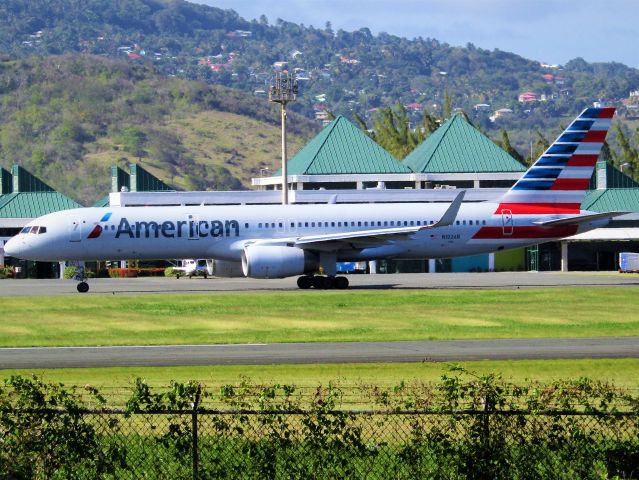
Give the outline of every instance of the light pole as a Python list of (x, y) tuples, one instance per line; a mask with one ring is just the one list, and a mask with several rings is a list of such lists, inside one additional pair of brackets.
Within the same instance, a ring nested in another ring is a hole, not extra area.
[(281, 104), (282, 145), (282, 205), (288, 204), (288, 186), (287, 163), (286, 140), (286, 107), (289, 102), (295, 101), (298, 91), (297, 83), (294, 75), (290, 76), (287, 72), (276, 73), (274, 84), (269, 87), (269, 101)]

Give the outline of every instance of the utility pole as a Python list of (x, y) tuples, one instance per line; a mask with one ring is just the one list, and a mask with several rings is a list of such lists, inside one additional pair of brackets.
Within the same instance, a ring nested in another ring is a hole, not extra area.
[(294, 75), (290, 75), (286, 72), (276, 73), (274, 84), (269, 87), (269, 101), (281, 104), (282, 147), (282, 205), (288, 204), (288, 185), (287, 162), (286, 137), (286, 107), (289, 102), (295, 101), (298, 91), (298, 86)]

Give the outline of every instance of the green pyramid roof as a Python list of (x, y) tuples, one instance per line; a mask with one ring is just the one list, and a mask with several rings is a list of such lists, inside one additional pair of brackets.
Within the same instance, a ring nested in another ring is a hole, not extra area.
[(62, 210), (77, 208), (82, 206), (59, 192), (52, 192), (17, 192), (0, 196), (0, 218), (35, 218), (50, 213)]
[(402, 162), (414, 172), (421, 173), (458, 173), (499, 172), (524, 172), (526, 168), (468, 122), (460, 115), (455, 115), (423, 141)]
[(609, 189), (595, 190), (588, 191), (582, 205), (582, 209), (598, 212), (620, 211), (635, 212), (639, 212), (639, 188), (607, 188)]
[(328, 125), (292, 158), (287, 163), (288, 175), (356, 174), (397, 173), (410, 173), (409, 169), (388, 152), (372, 140), (355, 125), (342, 116), (338, 116), (335, 120)]

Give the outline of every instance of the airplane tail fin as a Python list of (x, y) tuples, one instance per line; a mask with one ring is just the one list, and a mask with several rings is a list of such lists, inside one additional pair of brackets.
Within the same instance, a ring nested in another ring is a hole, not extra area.
[(505, 210), (515, 214), (579, 214), (593, 172), (615, 112), (615, 108), (587, 108), (581, 113), (522, 176), (511, 189), (498, 200), (499, 204), (496, 214)]

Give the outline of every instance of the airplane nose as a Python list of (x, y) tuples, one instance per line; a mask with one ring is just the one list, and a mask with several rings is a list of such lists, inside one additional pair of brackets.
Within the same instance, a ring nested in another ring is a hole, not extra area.
[(12, 257), (19, 258), (20, 254), (22, 250), (22, 242), (16, 238), (11, 238), (5, 243), (4, 248), (4, 252), (6, 256), (10, 256)]

